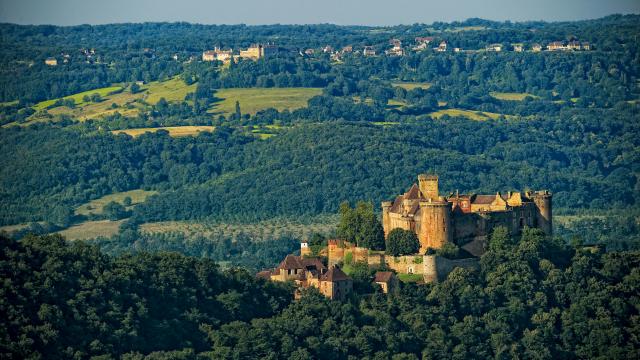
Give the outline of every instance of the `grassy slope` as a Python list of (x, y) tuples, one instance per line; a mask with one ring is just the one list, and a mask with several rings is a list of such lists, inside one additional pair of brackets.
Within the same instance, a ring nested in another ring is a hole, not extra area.
[(504, 100), (517, 101), (521, 101), (528, 97), (535, 98), (533, 99), (539, 98), (538, 96), (527, 93), (502, 92), (490, 92), (490, 96), (491, 96), (497, 99)]
[[(430, 113), (429, 116), (437, 119), (444, 115), (448, 115), (452, 117), (456, 117), (458, 116), (465, 117), (472, 120), (481, 121), (491, 119), (497, 119), (503, 114), (496, 113), (476, 111), (465, 110), (461, 109), (443, 109), (435, 112)], [(504, 115), (507, 119), (515, 117), (510, 115)]]
[(118, 134), (123, 133), (136, 137), (141, 135), (147, 132), (156, 132), (160, 130), (164, 130), (168, 131), (170, 136), (175, 137), (188, 136), (197, 135), (199, 132), (206, 131), (210, 132), (216, 129), (212, 126), (173, 126), (171, 127), (145, 128), (139, 128), (120, 130), (115, 130), (111, 133)]
[(307, 101), (312, 97), (321, 94), (322, 89), (318, 88), (236, 88), (232, 89), (220, 89), (215, 95), (222, 100), (213, 104), (209, 112), (215, 114), (228, 114), (235, 113), (235, 104), (237, 100), (240, 104), (240, 108), (242, 113), (254, 114), (259, 111), (269, 108), (274, 108), (278, 110), (282, 110), (287, 109), (291, 110), (307, 106)]
[(126, 220), (113, 221), (105, 220), (100, 220), (98, 221), (89, 221), (78, 224), (61, 231), (59, 233), (69, 240), (81, 240), (95, 238), (99, 236), (109, 237), (117, 234), (121, 223)]
[(75, 215), (102, 214), (104, 205), (112, 201), (114, 201), (122, 204), (124, 200), (127, 196), (131, 198), (132, 202), (132, 206), (144, 202), (148, 196), (158, 193), (155, 191), (147, 191), (139, 189), (123, 192), (114, 193), (91, 201), (85, 204), (80, 206), (75, 210)]
[[(61, 99), (73, 99), (76, 105), (80, 106), (84, 104), (83, 97), (86, 96), (90, 96), (96, 93), (103, 97), (107, 97), (110, 93), (121, 90), (123, 88), (120, 86), (112, 86), (110, 87), (100, 88), (87, 91), (67, 96)], [(45, 109), (50, 106), (54, 104), (58, 99), (52, 99), (43, 101), (33, 106), (34, 110), (38, 111)]]
[(428, 89), (433, 85), (431, 83), (423, 82), (391, 82), (392, 86), (404, 88), (406, 90), (412, 90), (417, 88)]

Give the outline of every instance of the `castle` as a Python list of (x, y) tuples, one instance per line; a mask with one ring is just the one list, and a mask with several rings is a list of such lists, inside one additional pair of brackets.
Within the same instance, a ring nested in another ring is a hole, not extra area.
[(549, 191), (497, 193), (493, 195), (463, 194), (455, 193), (448, 196), (440, 196), (438, 186), (438, 177), (434, 175), (419, 174), (418, 181), (407, 192), (396, 197), (394, 201), (382, 201), (382, 221), (385, 238), (392, 229), (399, 228), (415, 232), (420, 242), (420, 253), (424, 254), (428, 248), (437, 249), (449, 242), (455, 243), (476, 257), (483, 253), (486, 238), (496, 226), (504, 226), (513, 234), (519, 234), (524, 227), (534, 227), (542, 229), (546, 234), (551, 235), (552, 229), (552, 195)]

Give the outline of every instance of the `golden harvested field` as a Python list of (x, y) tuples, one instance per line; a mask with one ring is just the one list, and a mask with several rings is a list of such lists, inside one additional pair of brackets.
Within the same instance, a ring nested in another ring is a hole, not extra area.
[(522, 101), (528, 96), (535, 99), (540, 98), (537, 96), (532, 94), (526, 93), (501, 92), (490, 92), (490, 96), (491, 96), (497, 99), (503, 100), (518, 101)]
[(303, 239), (308, 237), (315, 233), (329, 234), (335, 230), (337, 223), (337, 216), (323, 216), (306, 223), (299, 222), (287, 219), (276, 219), (250, 224), (218, 223), (208, 223), (188, 221), (170, 221), (151, 223), (147, 223), (140, 225), (140, 231), (148, 233), (157, 233), (178, 232), (182, 233), (187, 237), (203, 236), (206, 237), (222, 237), (237, 238), (240, 236), (247, 236), (256, 240), (262, 240), (278, 238), (282, 236), (293, 236)]
[[(429, 116), (438, 119), (444, 115), (448, 115), (452, 117), (458, 117), (462, 116), (472, 120), (481, 121), (492, 119), (498, 119), (502, 114), (487, 112), (474, 111), (459, 109), (443, 109), (435, 112), (430, 113)], [(506, 119), (515, 118), (515, 117), (511, 115), (504, 115)]]
[(61, 231), (59, 233), (69, 240), (83, 240), (95, 238), (99, 236), (110, 237), (118, 233), (120, 224), (126, 220), (113, 221), (105, 220), (100, 220), (98, 221), (89, 221), (78, 224)]
[(114, 130), (110, 132), (117, 134), (123, 133), (135, 137), (139, 136), (147, 132), (156, 132), (160, 130), (165, 130), (169, 132), (169, 135), (173, 137), (190, 136), (196, 135), (200, 132), (204, 131), (211, 132), (215, 130), (215, 126), (174, 126), (170, 127), (146, 128), (139, 128), (119, 130)]
[(406, 90), (412, 90), (417, 88), (426, 89), (424, 90), (429, 89), (432, 85), (431, 83), (423, 82), (391, 82), (392, 86), (396, 87), (400, 87)]
[(221, 89), (216, 92), (216, 97), (223, 100), (214, 103), (208, 113), (227, 115), (235, 113), (235, 102), (239, 101), (241, 113), (255, 114), (256, 112), (270, 108), (274, 108), (280, 111), (286, 109), (293, 110), (307, 106), (307, 101), (311, 98), (322, 93), (322, 88), (236, 88), (232, 89)]
[(127, 196), (131, 198), (132, 201), (131, 206), (144, 202), (148, 196), (156, 194), (158, 193), (155, 191), (147, 191), (139, 189), (123, 192), (113, 193), (91, 201), (76, 208), (75, 214), (78, 215), (102, 214), (104, 205), (112, 201), (114, 201), (122, 204), (124, 200)]

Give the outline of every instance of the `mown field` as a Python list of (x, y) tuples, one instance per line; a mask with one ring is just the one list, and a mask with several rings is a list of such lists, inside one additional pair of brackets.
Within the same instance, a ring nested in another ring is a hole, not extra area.
[(117, 234), (121, 223), (126, 220), (113, 221), (107, 220), (99, 220), (97, 221), (88, 221), (77, 224), (58, 232), (60, 234), (69, 240), (83, 240), (95, 238), (100, 236), (109, 237)]
[(226, 115), (235, 113), (235, 106), (237, 100), (239, 102), (241, 113), (255, 114), (256, 112), (270, 108), (274, 108), (280, 111), (285, 109), (292, 110), (305, 107), (309, 99), (322, 93), (322, 88), (236, 88), (232, 89), (221, 89), (216, 92), (216, 97), (221, 100), (214, 103), (209, 112), (213, 114), (219, 114)]
[(110, 194), (94, 200), (82, 205), (75, 209), (75, 214), (78, 215), (102, 214), (104, 206), (108, 203), (113, 201), (118, 203), (123, 204), (125, 198), (130, 197), (132, 201), (131, 206), (144, 202), (148, 196), (156, 194), (156, 191), (147, 191), (139, 189), (129, 191)]
[(174, 126), (170, 127), (144, 128), (138, 128), (110, 131), (114, 134), (118, 134), (123, 133), (131, 136), (136, 137), (148, 132), (156, 132), (162, 130), (168, 131), (170, 136), (175, 137), (192, 136), (204, 131), (211, 132), (215, 130), (215, 126)]
[(395, 87), (399, 87), (404, 89), (408, 91), (413, 89), (420, 88), (425, 90), (430, 88), (432, 84), (427, 82), (392, 82), (391, 85)]
[(526, 93), (504, 92), (490, 92), (490, 96), (500, 100), (519, 101), (521, 101), (528, 97), (535, 99), (540, 98), (537, 96), (532, 94)]
[(430, 117), (438, 119), (445, 115), (452, 117), (465, 117), (471, 120), (482, 121), (492, 119), (494, 120), (500, 118), (500, 116), (504, 116), (508, 119), (515, 117), (511, 115), (505, 115), (497, 113), (465, 110), (463, 109), (443, 109), (428, 114)]

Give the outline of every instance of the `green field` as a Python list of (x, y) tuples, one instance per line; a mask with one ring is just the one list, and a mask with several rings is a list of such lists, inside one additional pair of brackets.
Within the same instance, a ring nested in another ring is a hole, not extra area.
[[(111, 93), (119, 91), (123, 89), (121, 86), (112, 86), (110, 87), (100, 88), (87, 91), (75, 94), (61, 98), (60, 99), (74, 99), (76, 106), (80, 106), (84, 104), (83, 97), (86, 96), (90, 96), (96, 93), (103, 97), (107, 97)], [(52, 105), (59, 99), (52, 99), (50, 100), (43, 101), (33, 106), (34, 110), (38, 111), (43, 110)]]
[[(76, 105), (73, 109), (63, 106), (47, 109), (59, 99), (46, 100), (37, 104), (32, 108), (40, 112), (29, 117), (29, 122), (46, 121), (47, 117), (42, 115), (43, 110), (48, 115), (68, 115), (80, 121), (112, 115), (117, 112), (124, 116), (135, 116), (148, 108), (147, 104), (156, 104), (162, 97), (171, 102), (183, 101), (188, 93), (195, 91), (196, 84), (186, 85), (179, 76), (165, 81), (156, 81), (140, 86), (140, 91), (134, 94), (119, 85), (87, 91), (62, 98), (64, 99), (73, 98)], [(96, 103), (83, 101), (83, 96), (99, 93), (103, 100)]]
[(112, 201), (122, 204), (126, 197), (130, 197), (132, 201), (132, 205), (136, 205), (145, 201), (147, 197), (156, 194), (156, 191), (147, 191), (139, 189), (123, 192), (113, 193), (91, 201), (76, 208), (75, 213), (77, 215), (102, 214), (104, 205)]
[(255, 114), (256, 112), (270, 108), (274, 108), (280, 111), (285, 109), (292, 110), (299, 108), (306, 107), (309, 99), (322, 93), (322, 88), (236, 88), (232, 89), (221, 89), (216, 92), (216, 97), (222, 100), (213, 104), (212, 108), (208, 111), (209, 113), (226, 115), (235, 113), (235, 102), (239, 101), (241, 113)]
[(432, 85), (431, 83), (423, 82), (392, 82), (391, 85), (395, 87), (400, 87), (406, 90), (412, 90), (417, 88), (426, 89), (424, 90), (429, 89)]
[(160, 82), (159, 81), (151, 82), (147, 85), (142, 86), (141, 89), (145, 94), (145, 101), (150, 104), (155, 104), (162, 98), (170, 102), (178, 102), (183, 101), (188, 93), (195, 92), (196, 84), (187, 85), (178, 75), (172, 79)]
[(174, 126), (170, 127), (144, 128), (138, 128), (119, 130), (114, 130), (110, 133), (117, 134), (123, 133), (135, 137), (136, 137), (148, 132), (156, 132), (160, 130), (164, 130), (168, 131), (170, 136), (175, 137), (192, 136), (204, 131), (211, 132), (215, 130), (215, 126)]
[(101, 220), (97, 221), (87, 221), (70, 227), (64, 230), (57, 232), (69, 240), (83, 240), (95, 238), (101, 236), (106, 237), (110, 237), (118, 233), (120, 224), (126, 220), (113, 221), (105, 220)]
[(528, 97), (535, 99), (540, 98), (537, 96), (532, 94), (526, 93), (503, 92), (490, 92), (490, 96), (494, 97), (494, 98), (502, 100), (517, 101), (521, 101)]
[[(453, 117), (465, 117), (472, 120), (481, 121), (492, 119), (494, 120), (499, 118), (502, 114), (488, 112), (474, 111), (459, 109), (443, 109), (431, 113), (427, 115), (437, 119), (445, 115)], [(504, 115), (506, 119), (514, 118), (514, 116), (510, 115)]]

